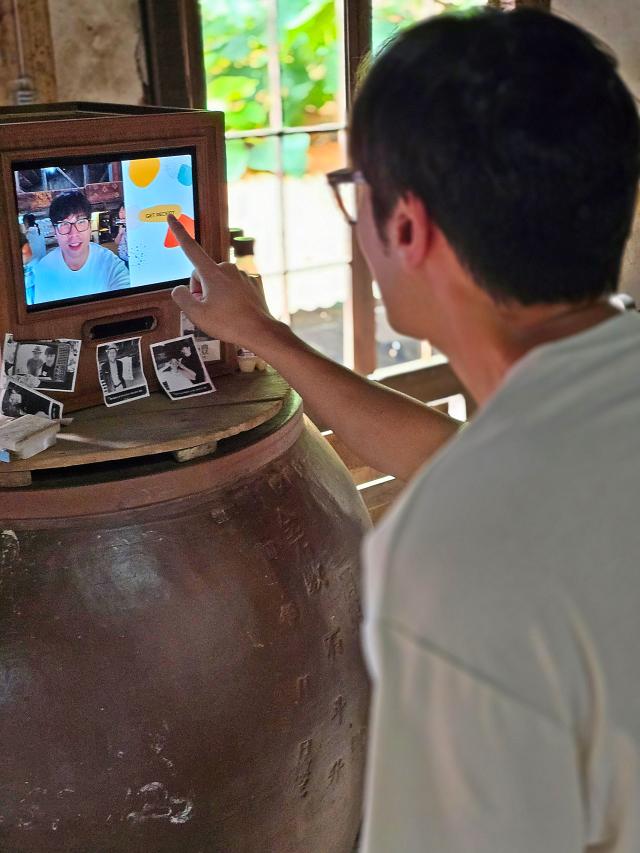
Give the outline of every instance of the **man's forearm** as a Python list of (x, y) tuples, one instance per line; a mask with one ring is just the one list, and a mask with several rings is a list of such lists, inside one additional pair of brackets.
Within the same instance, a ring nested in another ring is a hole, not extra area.
[(274, 367), (301, 395), (315, 415), (332, 428), (345, 444), (369, 466), (406, 480), (458, 430), (457, 422), (417, 401), (362, 377), (322, 356), (302, 342), (286, 325), (274, 320), (255, 281), (231, 264), (216, 264), (193, 239), (173, 216), (168, 215), (169, 226), (194, 266), (189, 288), (179, 285), (172, 293), (173, 299), (199, 328), (223, 340), (230, 340), (255, 352)]
[(416, 400), (363, 377), (321, 355), (303, 342), (285, 324), (272, 322), (260, 337), (260, 355), (280, 373), (301, 395), (314, 415), (328, 425), (363, 462), (381, 471), (406, 480), (458, 430), (458, 422)]

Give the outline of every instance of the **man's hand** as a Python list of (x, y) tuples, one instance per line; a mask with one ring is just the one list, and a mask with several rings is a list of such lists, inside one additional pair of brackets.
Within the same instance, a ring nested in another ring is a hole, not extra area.
[(230, 263), (216, 264), (173, 217), (168, 217), (169, 226), (194, 267), (189, 288), (181, 285), (173, 290), (173, 298), (184, 312), (200, 329), (222, 340), (233, 342), (257, 353), (287, 380), (304, 398), (307, 413), (331, 427), (366, 465), (407, 480), (427, 458), (457, 431), (458, 423), (421, 403), (360, 376), (324, 357), (296, 337), (289, 327), (270, 316), (259, 288), (259, 278), (247, 276)]
[(259, 277), (246, 274), (230, 263), (215, 263), (188, 233), (175, 217), (169, 215), (167, 220), (170, 228), (194, 268), (189, 287), (182, 284), (173, 290), (172, 297), (181, 309), (197, 327), (218, 339), (229, 341), (259, 352), (261, 333), (276, 322), (269, 312), (263, 297)]

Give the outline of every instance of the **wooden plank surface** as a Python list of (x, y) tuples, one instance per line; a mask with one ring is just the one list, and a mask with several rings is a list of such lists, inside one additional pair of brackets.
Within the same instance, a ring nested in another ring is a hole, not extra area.
[(0, 466), (0, 487), (23, 484), (25, 478), (16, 476), (23, 472), (122, 460), (149, 455), (193, 449), (202, 446), (212, 447), (213, 443), (252, 429), (268, 421), (278, 413), (290, 387), (273, 371), (266, 373), (238, 374), (215, 378), (217, 392), (173, 402), (161, 392), (152, 393), (149, 397), (121, 406), (110, 408), (99, 406), (75, 412), (71, 423), (63, 428), (55, 445), (34, 457)]
[(108, 409), (103, 406), (97, 406), (71, 413), (74, 418), (74, 425), (78, 421), (84, 423), (95, 420), (105, 420), (111, 417), (119, 420), (126, 420), (125, 415), (130, 412), (152, 416), (177, 411), (183, 408), (197, 409), (240, 404), (282, 400), (289, 391), (290, 387), (282, 377), (270, 369), (266, 372), (255, 371), (251, 374), (236, 373), (217, 377), (213, 380), (216, 389), (214, 393), (186, 399), (181, 402), (172, 401), (163, 393), (153, 393), (148, 397), (130, 404)]

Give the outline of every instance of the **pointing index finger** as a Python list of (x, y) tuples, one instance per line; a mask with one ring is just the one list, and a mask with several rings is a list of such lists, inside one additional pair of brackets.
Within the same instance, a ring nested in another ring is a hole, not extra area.
[(196, 270), (200, 270), (205, 262), (210, 260), (208, 256), (196, 240), (194, 240), (173, 214), (168, 214), (167, 221), (170, 229), (177, 240), (185, 254), (191, 262)]

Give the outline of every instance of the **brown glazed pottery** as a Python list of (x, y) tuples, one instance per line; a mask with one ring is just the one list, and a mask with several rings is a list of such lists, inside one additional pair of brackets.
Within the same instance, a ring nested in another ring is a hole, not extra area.
[(216, 457), (181, 465), (161, 459), (108, 468), (66, 470), (25, 488), (0, 490), (0, 851), (13, 853), (350, 853), (360, 822), (368, 686), (359, 647), (359, 545), (369, 519), (347, 471), (320, 434), (302, 417), (299, 398), (292, 395), (278, 419), (233, 441)]

